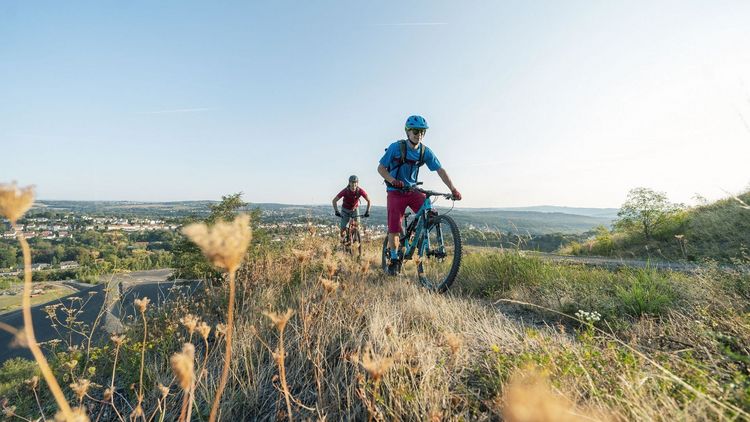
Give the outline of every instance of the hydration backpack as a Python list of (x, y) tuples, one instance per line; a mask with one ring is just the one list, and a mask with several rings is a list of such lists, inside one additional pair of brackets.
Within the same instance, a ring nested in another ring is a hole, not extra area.
[(400, 158), (394, 158), (392, 162), (390, 167), (388, 168), (389, 172), (396, 170), (396, 175), (398, 174), (398, 170), (405, 164), (408, 164), (412, 166), (416, 166), (416, 174), (415, 179), (418, 179), (419, 168), (425, 164), (424, 158), (426, 147), (421, 142), (419, 148), (419, 159), (415, 161), (416, 160), (407, 160), (407, 140), (399, 140), (400, 152)]

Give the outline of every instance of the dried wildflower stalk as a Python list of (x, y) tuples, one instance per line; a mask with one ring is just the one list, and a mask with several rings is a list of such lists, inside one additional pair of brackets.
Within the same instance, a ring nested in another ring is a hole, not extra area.
[(180, 319), (180, 323), (185, 327), (189, 334), (189, 341), (192, 341), (192, 337), (198, 325), (199, 319), (198, 317), (192, 314), (188, 314)]
[(173, 355), (170, 360), (173, 371), (177, 377), (178, 383), (184, 392), (183, 401), (179, 421), (184, 421), (189, 422), (191, 418), (192, 413), (191, 409), (192, 405), (195, 375), (194, 372), (194, 362), (195, 348), (190, 342), (183, 345), (182, 351)]
[(28, 243), (15, 223), (34, 203), (34, 190), (32, 186), (19, 189), (14, 182), (13, 184), (0, 184), (0, 214), (9, 220), (23, 251), (24, 267), (24, 288), (22, 298), (22, 310), (24, 323), (23, 340), (39, 365), (41, 372), (51, 391), (60, 409), (60, 415), (68, 420), (73, 420), (75, 416), (50, 368), (48, 363), (37, 342), (35, 337), (31, 312), (31, 255)]
[(368, 373), (377, 387), (382, 377), (391, 367), (394, 359), (386, 357), (374, 355), (370, 349), (361, 356), (361, 364)]
[(90, 388), (91, 384), (90, 380), (81, 378), (77, 381), (71, 384), (70, 383), (70, 387), (74, 392), (79, 402), (79, 406), (82, 406), (83, 399), (87, 394), (89, 388)]
[(229, 299), (227, 315), (227, 323), (225, 337), (225, 353), (221, 379), (214, 399), (209, 417), (209, 422), (216, 422), (220, 401), (227, 382), (232, 352), (232, 335), (234, 323), (235, 282), (236, 272), (245, 257), (252, 235), (249, 215), (241, 214), (232, 222), (218, 222), (211, 227), (201, 223), (192, 224), (183, 228), (182, 232), (192, 241), (197, 244), (204, 254), (213, 265), (228, 271), (229, 277)]
[(287, 412), (289, 421), (292, 422), (291, 395), (287, 383), (285, 367), (285, 358), (284, 335), (285, 328), (294, 311), (289, 309), (282, 315), (271, 312), (264, 312), (265, 315), (271, 319), (272, 323), (279, 332), (279, 343), (276, 351), (271, 353), (279, 368), (279, 376), (287, 407)]
[(143, 400), (143, 376), (145, 361), (145, 351), (147, 339), (147, 321), (145, 315), (147, 309), (150, 302), (150, 300), (147, 296), (143, 298), (134, 300), (134, 302), (140, 313), (143, 321), (144, 330), (143, 337), (141, 354), (140, 373), (139, 383), (138, 400), (136, 409), (142, 409), (141, 407)]
[(19, 189), (14, 181), (12, 184), (0, 184), (0, 215), (2, 215), (10, 221), (11, 225), (15, 226), (18, 219), (30, 209), (34, 201), (34, 187), (30, 186)]
[(204, 350), (204, 357), (201, 369), (198, 374), (198, 379), (196, 383), (199, 383), (202, 377), (206, 371), (207, 363), (209, 355), (209, 348), (208, 339), (211, 329), (211, 328), (206, 322), (202, 321), (197, 325), (196, 329), (202, 338), (204, 342), (205, 349)]
[(115, 389), (114, 385), (115, 375), (116, 370), (118, 361), (119, 351), (125, 339), (125, 335), (114, 335), (110, 337), (112, 341), (115, 345), (115, 352), (111, 380), (109, 388), (105, 390), (104, 397), (104, 401), (108, 401), (111, 406), (118, 417), (121, 421), (123, 419), (114, 403), (114, 395)]

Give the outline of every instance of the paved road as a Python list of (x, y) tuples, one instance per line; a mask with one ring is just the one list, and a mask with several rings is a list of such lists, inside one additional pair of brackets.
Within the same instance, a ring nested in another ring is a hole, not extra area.
[[(163, 269), (128, 273), (104, 277), (101, 284), (93, 286), (73, 283), (75, 287), (82, 289), (76, 293), (32, 308), (32, 317), (37, 340), (41, 343), (56, 339), (65, 339), (73, 344), (80, 344), (84, 337), (74, 331), (81, 331), (85, 333), (94, 333), (92, 338), (97, 339), (122, 329), (121, 320), (135, 314), (133, 300), (140, 297), (149, 297), (154, 305), (161, 305), (175, 294), (177, 289), (192, 292), (197, 283), (166, 281), (171, 274), (171, 270)], [(13, 335), (0, 329), (0, 364), (10, 358), (19, 356), (31, 358), (30, 350), (13, 346)], [(83, 324), (77, 326), (72, 330), (53, 323), (46, 309), (50, 305), (55, 306), (54, 314), (59, 321), (64, 321), (71, 315)], [(23, 327), (23, 318), (20, 310), (0, 316), (0, 321), (19, 329)]]

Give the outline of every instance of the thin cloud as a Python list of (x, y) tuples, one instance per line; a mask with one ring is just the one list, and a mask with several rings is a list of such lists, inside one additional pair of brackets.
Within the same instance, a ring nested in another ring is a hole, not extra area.
[(183, 108), (181, 109), (177, 109), (157, 110), (153, 111), (139, 112), (139, 114), (160, 114), (181, 113), (186, 113), (197, 112), (208, 111), (212, 108)]
[(448, 22), (405, 22), (403, 23), (380, 23), (370, 24), (370, 26), (393, 27), (419, 26), (437, 26), (448, 25)]

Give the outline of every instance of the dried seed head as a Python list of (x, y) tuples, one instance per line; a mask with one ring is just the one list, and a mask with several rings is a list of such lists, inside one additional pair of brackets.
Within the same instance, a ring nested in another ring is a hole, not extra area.
[(207, 340), (211, 330), (211, 328), (207, 323), (202, 321), (198, 325), (196, 329), (204, 340)]
[(388, 370), (389, 370), (393, 363), (393, 359), (379, 356), (373, 354), (372, 351), (366, 351), (361, 358), (361, 363), (372, 379), (377, 383)]
[(194, 376), (194, 359), (195, 349), (193, 345), (189, 343), (184, 343), (182, 350), (183, 351), (173, 354), (170, 360), (171, 366), (178, 380), (179, 385), (183, 390), (188, 391), (191, 387)]
[(226, 329), (227, 329), (226, 325), (222, 323), (218, 323), (215, 327), (215, 330), (218, 335), (225, 335), (226, 333)]
[(64, 367), (65, 366), (70, 370), (72, 370), (77, 366), (78, 362), (77, 360), (71, 360), (69, 361), (64, 363)]
[(195, 331), (199, 321), (198, 317), (192, 314), (188, 314), (179, 320), (187, 330), (191, 336)]
[(136, 299), (135, 298), (134, 303), (137, 308), (141, 314), (144, 314), (151, 300), (147, 297), (142, 297), (144, 298)]
[(84, 379), (82, 378), (77, 381), (71, 384), (70, 383), (70, 387), (74, 392), (79, 401), (86, 395), (91, 384), (90, 380)]
[(292, 250), (292, 253), (297, 260), (300, 264), (307, 262), (311, 257), (311, 252), (309, 251)]
[(429, 412), (428, 416), (428, 420), (431, 422), (441, 422), (443, 419), (443, 415), (442, 411), (434, 410)]
[(449, 347), (453, 355), (457, 354), (463, 344), (463, 340), (457, 335), (453, 333), (446, 333), (444, 336), (445, 342)]
[(81, 407), (76, 408), (72, 409), (72, 418), (66, 418), (65, 414), (61, 411), (59, 411), (55, 414), (54, 421), (57, 422), (89, 422), (89, 418), (86, 414), (85, 408)]
[(516, 375), (506, 390), (503, 398), (504, 402), (503, 413), (504, 420), (511, 422), (534, 421), (560, 421), (564, 422), (581, 420), (580, 414), (573, 413), (572, 404), (566, 400), (563, 396), (553, 393), (546, 378), (537, 372), (531, 371)]
[(130, 415), (130, 420), (134, 421), (138, 418), (139, 418), (143, 417), (144, 413), (142, 406), (138, 404)]
[(112, 342), (118, 347), (122, 345), (126, 337), (123, 335), (112, 335), (111, 338)]
[(160, 383), (157, 384), (157, 389), (160, 393), (161, 394), (161, 398), (164, 399), (168, 396), (169, 392), (169, 388), (165, 386)]
[(328, 278), (332, 278), (335, 274), (338, 268), (336, 267), (338, 267), (335, 261), (329, 259), (325, 259), (327, 260), (324, 260), (324, 267)]
[(203, 223), (194, 223), (183, 228), (182, 232), (201, 249), (206, 258), (215, 266), (234, 272), (240, 265), (246, 254), (252, 235), (249, 215), (241, 214), (231, 222), (219, 221), (210, 227)]
[(4, 416), (9, 419), (16, 415), (15, 414), (16, 406), (4, 406), (2, 410)]
[(359, 271), (364, 275), (366, 275), (369, 273), (370, 269), (370, 262), (366, 260), (365, 260), (360, 263)]
[(283, 352), (272, 352), (272, 356), (277, 365), (282, 366), (283, 364), (284, 358), (285, 356)]
[(25, 331), (19, 330), (20, 331), (16, 331), (13, 341), (11, 344), (12, 347), (20, 347), (24, 348), (28, 347), (29, 343), (28, 342), (28, 338)]
[(386, 335), (389, 336), (392, 334), (393, 330), (391, 326), (387, 324), (384, 330)]
[(336, 291), (339, 287), (339, 283), (331, 280), (326, 279), (321, 277), (320, 281), (326, 293), (332, 293)]
[(24, 382), (28, 385), (29, 385), (32, 390), (34, 390), (37, 388), (39, 380), (39, 377), (35, 375), (36, 376), (33, 376), (29, 379)]
[(273, 312), (263, 312), (266, 316), (270, 318), (273, 324), (279, 332), (283, 332), (289, 320), (294, 312), (292, 309), (288, 309), (283, 316)]
[(104, 391), (103, 396), (103, 400), (106, 401), (110, 401), (112, 398), (114, 393), (114, 389), (113, 387), (109, 387)]
[(14, 181), (12, 184), (0, 184), (0, 214), (9, 220), (13, 224), (30, 209), (34, 201), (34, 187), (30, 186), (19, 189)]

